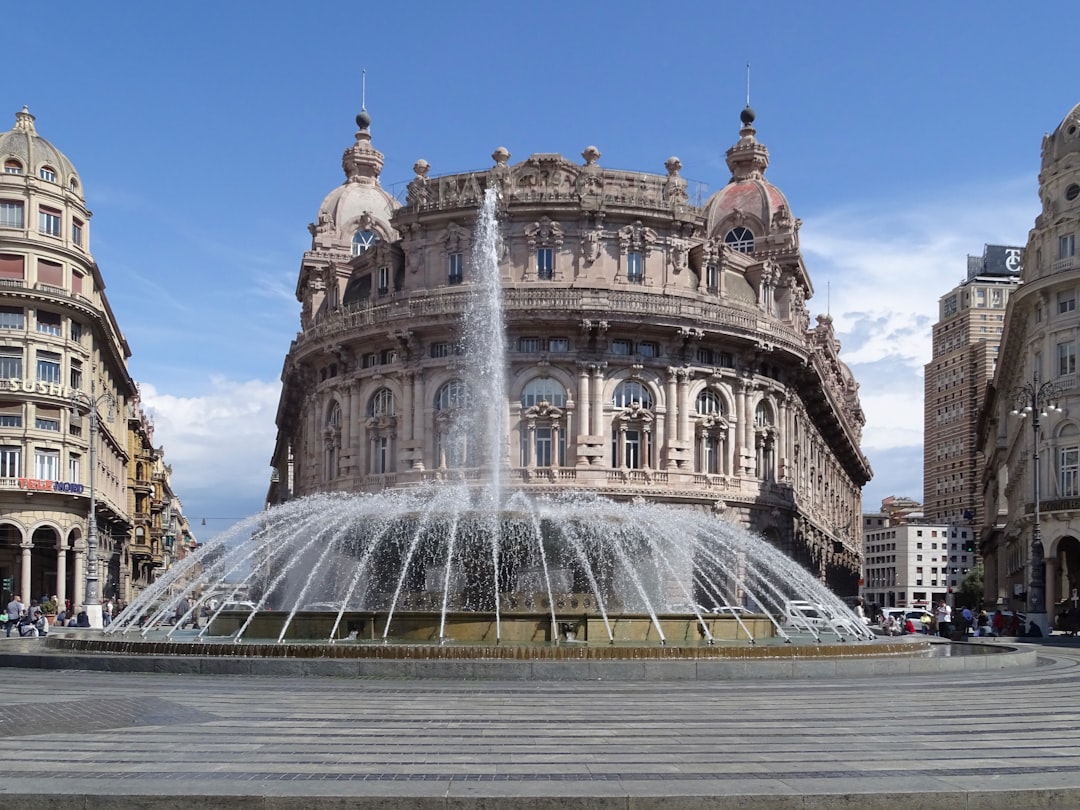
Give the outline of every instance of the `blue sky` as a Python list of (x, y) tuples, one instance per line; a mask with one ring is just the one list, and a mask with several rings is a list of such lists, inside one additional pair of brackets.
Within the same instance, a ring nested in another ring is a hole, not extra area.
[(1080, 99), (1075, 43), (1080, 7), (1061, 1), (1020, 7), (1010, 2), (774, 3), (695, 2), (491, 3), (201, 2), (169, 3), (101, 2), (4, 5), (7, 128), (25, 103), (36, 116), (37, 129), (75, 162), (92, 211), (91, 246), (133, 356), (130, 363), (196, 532), (204, 540), (262, 507), (268, 481), (281, 366), (300, 319), (294, 289), (308, 229), (324, 196), (343, 180), (340, 155), (352, 142), (364, 68), (374, 145), (386, 155), (383, 186), (402, 192), (421, 156), (436, 174), (488, 167), (495, 147), (508, 147), (515, 162), (535, 152), (559, 152), (574, 159), (592, 143), (608, 167), (660, 172), (668, 155), (681, 157), (684, 176), (717, 191), (730, 179), (723, 153), (735, 140), (746, 95), (745, 64), (752, 63), (751, 96), (759, 138), (772, 152), (767, 177), (784, 191), (802, 224), (802, 246), (817, 294), (809, 301), (812, 314), (831, 311), (869, 419), (863, 443), (876, 475), (863, 494), (867, 510), (889, 494), (922, 497), (922, 375), (938, 298), (965, 276), (967, 254), (981, 254), (984, 243), (1023, 244), (1036, 216), (1040, 141)]

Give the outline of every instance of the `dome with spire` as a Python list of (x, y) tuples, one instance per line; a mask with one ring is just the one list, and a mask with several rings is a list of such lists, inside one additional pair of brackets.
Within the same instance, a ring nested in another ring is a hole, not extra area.
[(342, 159), (345, 182), (329, 193), (320, 206), (317, 223), (312, 229), (320, 234), (330, 232), (334, 241), (350, 243), (356, 242), (362, 248), (369, 246), (372, 239), (392, 240), (396, 237), (389, 223), (392, 213), (401, 205), (394, 197), (380, 186), (379, 178), (383, 165), (383, 154), (373, 147), (369, 129), (372, 117), (363, 108), (356, 118), (358, 128), (353, 145), (345, 150)]
[(788, 202), (782, 192), (763, 178), (769, 163), (768, 148), (756, 139), (753, 124), (755, 117), (753, 109), (748, 106), (740, 112), (741, 127), (739, 141), (726, 152), (726, 162), (733, 175), (728, 184), (710, 197), (705, 206), (706, 227), (709, 238), (719, 238), (737, 250), (752, 253), (757, 243), (779, 230), (790, 230), (791, 217)]
[(1080, 103), (1071, 109), (1051, 135), (1044, 138), (1042, 161), (1044, 169), (1051, 164), (1071, 154), (1080, 153)]
[(16, 122), (14, 128), (0, 134), (0, 160), (4, 161), (4, 174), (21, 174), (57, 184), (73, 193), (79, 200), (83, 200), (82, 184), (75, 167), (62, 152), (37, 133), (34, 123), (35, 118), (25, 105), (22, 110), (16, 113)]

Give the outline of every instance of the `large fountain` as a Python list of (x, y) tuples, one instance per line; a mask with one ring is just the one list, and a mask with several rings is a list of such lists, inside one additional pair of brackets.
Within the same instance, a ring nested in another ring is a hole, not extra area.
[[(636, 501), (617, 502), (582, 493), (541, 499), (504, 487), (500, 474), (508, 434), (504, 407), (462, 408), (449, 466), (486, 469), (484, 480), (451, 480), (374, 495), (321, 494), (293, 500), (248, 519), (173, 566), (104, 632), (110, 636), (285, 644), (301, 641), (360, 647), (394, 643), (410, 648), (455, 646), (530, 649), (636, 646), (702, 648), (733, 644), (869, 640), (874, 635), (815, 577), (758, 536), (706, 512)], [(473, 299), (464, 325), (468, 385), (461, 398), (477, 403), (504, 403), (506, 367), (499, 267), (498, 199), (489, 189), (479, 216), (473, 263)]]

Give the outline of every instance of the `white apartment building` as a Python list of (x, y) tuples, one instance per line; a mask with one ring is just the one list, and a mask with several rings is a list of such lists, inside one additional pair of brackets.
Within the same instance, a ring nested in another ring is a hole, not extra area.
[(910, 607), (931, 605), (944, 598), (953, 603), (952, 596), (975, 564), (975, 532), (969, 524), (924, 523), (921, 514), (912, 514), (901, 520), (895, 520), (885, 512), (864, 514), (863, 569), (860, 592), (868, 604), (876, 604), (885, 607)]

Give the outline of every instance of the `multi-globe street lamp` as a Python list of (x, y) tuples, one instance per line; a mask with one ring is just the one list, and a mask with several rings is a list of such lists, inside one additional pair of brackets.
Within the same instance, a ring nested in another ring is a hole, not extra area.
[(1028, 620), (1039, 626), (1044, 635), (1050, 631), (1045, 602), (1046, 576), (1045, 572), (1044, 551), (1041, 534), (1041, 500), (1039, 454), (1040, 430), (1040, 419), (1048, 417), (1050, 413), (1063, 410), (1057, 405), (1063, 394), (1062, 388), (1051, 382), (1040, 383), (1039, 372), (1036, 368), (1032, 381), (1016, 388), (1013, 392), (1014, 407), (1011, 414), (1022, 419), (1030, 415), (1032, 419), (1033, 439), (1032, 443), (1033, 515), (1029, 580), (1027, 595)]
[(89, 443), (89, 509), (87, 533), (87, 550), (83, 604), (83, 608), (87, 614), (91, 628), (103, 628), (103, 617), (98, 568), (98, 535), (96, 513), (96, 494), (95, 485), (96, 463), (96, 447), (101, 416), (98, 409), (103, 402), (108, 405), (106, 420), (112, 422), (117, 405), (116, 399), (111, 392), (96, 394), (94, 384), (92, 380), (90, 394), (77, 390), (71, 393), (71, 408), (73, 415), (84, 411), (88, 414), (90, 428)]

